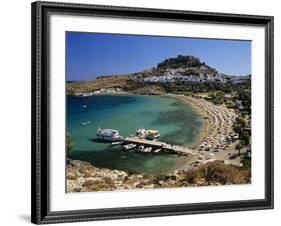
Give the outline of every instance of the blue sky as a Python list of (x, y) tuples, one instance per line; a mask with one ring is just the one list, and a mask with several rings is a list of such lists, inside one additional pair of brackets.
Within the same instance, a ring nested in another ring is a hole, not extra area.
[(223, 73), (235, 75), (243, 75), (251, 73), (251, 41), (227, 40), (190, 38), (163, 37), (155, 36), (123, 35), (71, 32), (66, 32), (66, 57), (67, 81), (86, 80), (92, 80), (101, 75), (106, 75), (130, 73), (152, 68), (165, 59), (179, 55), (192, 55), (197, 57), (205, 63)]

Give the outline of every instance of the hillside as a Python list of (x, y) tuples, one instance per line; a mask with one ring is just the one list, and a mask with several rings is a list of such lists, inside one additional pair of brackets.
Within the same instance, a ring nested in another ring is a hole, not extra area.
[(72, 93), (78, 93), (91, 92), (103, 89), (116, 88), (122, 88), (127, 86), (128, 84), (129, 77), (125, 75), (121, 76), (115, 76), (101, 77), (96, 79), (96, 80), (76, 82), (67, 83), (66, 88), (67, 86), (67, 93), (71, 94)]
[(247, 184), (251, 182), (251, 172), (249, 168), (241, 168), (231, 165), (227, 165), (220, 161), (210, 162), (203, 165), (190, 171), (177, 170), (170, 174), (166, 175), (158, 175), (158, 176), (129, 173), (121, 170), (113, 170), (102, 168), (98, 168), (90, 164), (90, 163), (77, 160), (71, 160), (70, 164), (67, 165), (67, 192), (81, 192), (104, 191), (109, 191), (127, 189), (140, 189), (163, 188), (188, 187), (207, 186), (212, 185), (212, 186), (236, 184)]
[(99, 92), (102, 88), (103, 90), (112, 89), (110, 90), (120, 89), (133, 92), (157, 94), (166, 92), (167, 84), (171, 84), (180, 83), (185, 86), (190, 86), (190, 84), (208, 82), (224, 84), (230, 84), (230, 85), (243, 83), (249, 81), (250, 76), (232, 76), (223, 74), (206, 64), (205, 62), (201, 62), (199, 58), (187, 55), (187, 56), (178, 55), (177, 57), (166, 59), (159, 63), (156, 67), (131, 74), (121, 75), (103, 76), (91, 81), (72, 82), (67, 84), (67, 94), (93, 92)]

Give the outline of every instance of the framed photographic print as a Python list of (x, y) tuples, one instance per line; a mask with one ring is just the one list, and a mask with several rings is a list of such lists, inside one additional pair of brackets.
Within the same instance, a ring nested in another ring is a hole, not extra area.
[(185, 11), (47, 2), (33, 2), (32, 7), (32, 222), (37, 224), (175, 215), (265, 209), (273, 208), (273, 17), (264, 16)]

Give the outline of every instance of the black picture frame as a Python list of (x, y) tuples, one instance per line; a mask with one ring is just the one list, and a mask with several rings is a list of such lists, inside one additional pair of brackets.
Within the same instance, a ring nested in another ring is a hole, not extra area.
[[(176, 215), (235, 211), (269, 209), (273, 208), (273, 106), (273, 24), (274, 18), (270, 16), (244, 15), (236, 14), (168, 10), (160, 9), (136, 8), (109, 6), (65, 3), (49, 2), (34, 2), (31, 7), (32, 11), (32, 193), (32, 198), (31, 221), (37, 224), (100, 220), (145, 217), (165, 216)], [(251, 26), (261, 26), (265, 28), (265, 87), (265, 168), (265, 199), (189, 204), (182, 204), (151, 206), (102, 209), (75, 210), (58, 212), (50, 211), (49, 165), (50, 163), (49, 149), (50, 145), (49, 132), (50, 127), (49, 116), (49, 55), (48, 37), (49, 15), (54, 14), (64, 14), (130, 18), (136, 18), (148, 20), (170, 20), (182, 22), (233, 24)]]

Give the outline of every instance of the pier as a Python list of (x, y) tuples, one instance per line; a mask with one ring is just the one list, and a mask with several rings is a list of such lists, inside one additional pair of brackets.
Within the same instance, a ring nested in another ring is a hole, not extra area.
[(178, 145), (173, 145), (162, 142), (155, 140), (151, 140), (143, 139), (136, 137), (127, 137), (123, 139), (124, 144), (125, 143), (134, 143), (132, 144), (142, 145), (146, 147), (151, 147), (155, 149), (161, 149), (167, 152), (169, 152), (184, 155), (193, 155), (193, 150), (192, 150), (188, 148), (182, 147)]

